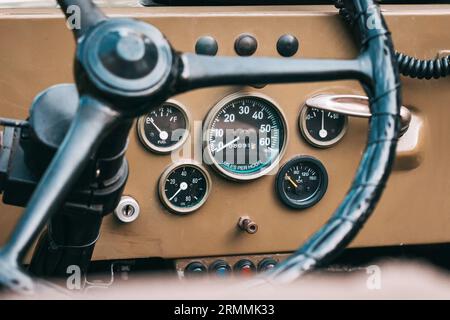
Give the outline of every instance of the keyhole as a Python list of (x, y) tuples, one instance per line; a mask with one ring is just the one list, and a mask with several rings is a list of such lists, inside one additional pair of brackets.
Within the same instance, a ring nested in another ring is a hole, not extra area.
[(126, 217), (130, 217), (134, 214), (135, 210), (133, 206), (131, 205), (125, 205), (123, 209), (123, 213)]

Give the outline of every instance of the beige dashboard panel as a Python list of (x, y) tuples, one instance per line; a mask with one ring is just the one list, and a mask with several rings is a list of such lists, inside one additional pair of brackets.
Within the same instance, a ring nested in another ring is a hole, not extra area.
[[(297, 125), (299, 112), (306, 98), (317, 93), (338, 93), (363, 94), (357, 82), (346, 81), (265, 86), (262, 90), (250, 87), (224, 87), (198, 90), (175, 97), (187, 107), (192, 120), (190, 144), (200, 139), (198, 128), (211, 107), (226, 95), (242, 91), (256, 91), (271, 97), (283, 109), (289, 128), (289, 143), (282, 164), (297, 154), (311, 155), (321, 160), (327, 168), (329, 176), (328, 190), (321, 202), (306, 211), (292, 211), (283, 206), (275, 196), (273, 174), (252, 182), (238, 183), (225, 180), (211, 170), (212, 192), (206, 204), (194, 214), (180, 217), (167, 212), (160, 202), (157, 193), (158, 177), (171, 162), (171, 155), (158, 155), (148, 152), (140, 143), (135, 130), (131, 132), (129, 149), (130, 175), (125, 194), (136, 198), (141, 207), (141, 216), (132, 224), (121, 224), (111, 215), (105, 218), (94, 259), (153, 257), (180, 257), (287, 252), (294, 250), (325, 222), (342, 199), (349, 186), (366, 141), (367, 120), (350, 118), (348, 133), (339, 144), (329, 149), (317, 149), (308, 145), (301, 136)], [(376, 212), (351, 246), (376, 246), (444, 242), (450, 241), (450, 182), (449, 119), (450, 79), (424, 81), (403, 79), (403, 104), (413, 111), (417, 121), (408, 141), (403, 142), (402, 160), (393, 172)], [(331, 6), (282, 6), (276, 7), (260, 7), (116, 8), (107, 10), (112, 16), (131, 16), (151, 22), (160, 28), (177, 50), (192, 52), (196, 41), (200, 36), (209, 35), (218, 39), (220, 55), (235, 55), (233, 48), (234, 38), (243, 33), (253, 34), (259, 42), (257, 56), (277, 56), (276, 43), (279, 36), (290, 32), (300, 40), (300, 49), (296, 57), (350, 58), (358, 54), (349, 33)], [(73, 38), (64, 25), (62, 17), (56, 9), (2, 9), (0, 13), (0, 114), (6, 117), (25, 118), (30, 104), (38, 92), (53, 84), (72, 81)], [(397, 49), (422, 57), (433, 57), (450, 43), (450, 6), (383, 6)], [(20, 214), (21, 209), (0, 205), (0, 243), (4, 242)], [(258, 233), (251, 235), (239, 231), (236, 226), (239, 216), (248, 215), (259, 225)]]

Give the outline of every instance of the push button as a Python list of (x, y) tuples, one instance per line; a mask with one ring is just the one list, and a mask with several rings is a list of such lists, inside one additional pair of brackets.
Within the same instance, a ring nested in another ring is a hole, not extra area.
[(256, 268), (252, 261), (251, 261), (247, 259), (245, 259), (238, 261), (234, 266), (234, 273), (239, 276), (250, 276), (254, 274), (256, 270)]
[(296, 54), (298, 50), (299, 46), (299, 42), (296, 37), (290, 34), (286, 34), (282, 36), (278, 39), (277, 46), (277, 50), (280, 55), (284, 57), (290, 57)]
[(217, 54), (218, 50), (218, 44), (216, 40), (213, 37), (209, 36), (203, 36), (198, 39), (195, 46), (195, 50), (196, 54), (203, 55), (215, 56)]
[(235, 49), (236, 53), (240, 56), (249, 56), (253, 55), (256, 51), (258, 46), (257, 41), (252, 35), (247, 34), (243, 34), (238, 37), (235, 42)]
[(223, 260), (216, 260), (210, 267), (210, 274), (211, 274), (220, 278), (229, 276), (231, 273), (231, 268), (228, 263), (227, 263)]
[(186, 267), (184, 271), (184, 275), (187, 277), (195, 277), (204, 275), (207, 271), (207, 269), (202, 263), (198, 262), (192, 262)]
[(264, 258), (258, 265), (258, 271), (260, 272), (264, 272), (272, 269), (276, 266), (278, 262), (275, 260), (271, 258)]

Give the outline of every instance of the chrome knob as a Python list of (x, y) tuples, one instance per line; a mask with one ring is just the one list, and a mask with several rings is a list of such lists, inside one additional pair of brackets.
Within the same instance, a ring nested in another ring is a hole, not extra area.
[[(348, 116), (367, 118), (371, 118), (371, 112), (369, 106), (369, 101), (366, 96), (354, 95), (346, 95), (320, 94), (307, 99), (305, 105), (309, 107), (334, 112)], [(408, 130), (411, 119), (411, 113), (408, 108), (402, 106), (400, 112), (401, 123), (400, 138)]]

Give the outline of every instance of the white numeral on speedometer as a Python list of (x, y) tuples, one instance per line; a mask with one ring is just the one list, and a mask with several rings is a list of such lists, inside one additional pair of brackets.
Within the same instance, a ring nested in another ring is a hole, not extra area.
[(235, 115), (233, 114), (225, 114), (224, 121), (225, 122), (234, 122), (235, 120)]
[(260, 112), (254, 112), (254, 114), (252, 116), (253, 119), (261, 120), (264, 119), (264, 112), (262, 111), (258, 111)]
[(269, 124), (263, 125), (265, 124), (261, 125), (259, 131), (262, 133), (269, 133), (271, 130), (271, 125)]
[(239, 109), (239, 114), (249, 114), (250, 110), (250, 107), (248, 106), (240, 106)]

